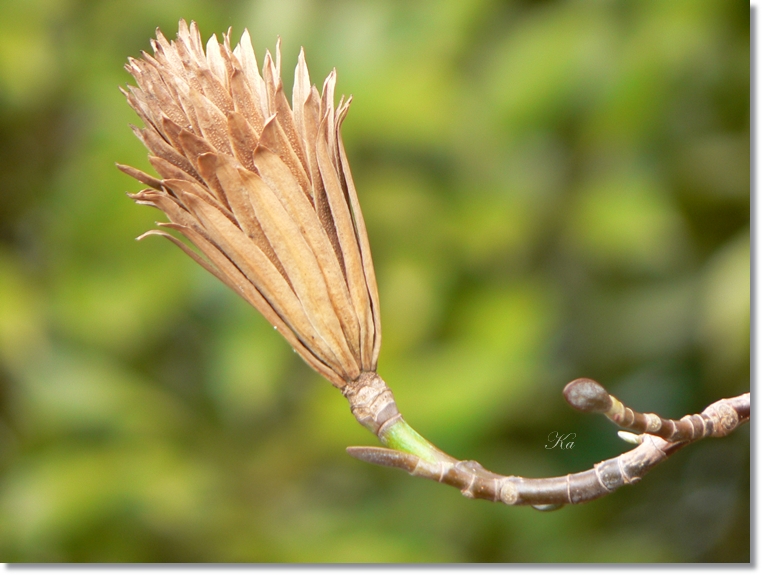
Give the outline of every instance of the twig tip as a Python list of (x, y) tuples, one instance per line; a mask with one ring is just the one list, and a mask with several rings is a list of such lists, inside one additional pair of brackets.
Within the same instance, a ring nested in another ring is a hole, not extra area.
[(607, 391), (598, 383), (593, 380), (585, 378), (581, 378), (573, 381), (566, 385), (563, 391), (564, 396), (567, 402), (574, 408), (584, 412), (600, 413), (604, 413), (611, 408), (612, 401)]

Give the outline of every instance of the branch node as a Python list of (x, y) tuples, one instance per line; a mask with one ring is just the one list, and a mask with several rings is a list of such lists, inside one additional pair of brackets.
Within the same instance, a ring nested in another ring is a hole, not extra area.
[(509, 478), (505, 478), (499, 492), (500, 496), (500, 500), (504, 503), (508, 505), (514, 505), (518, 500), (519, 495), (519, 491), (517, 487)]
[(739, 416), (735, 409), (730, 406), (726, 402), (720, 401), (709, 406), (704, 410), (703, 414), (709, 417), (713, 425), (713, 429), (711, 435), (713, 437), (724, 437), (734, 430), (739, 425)]

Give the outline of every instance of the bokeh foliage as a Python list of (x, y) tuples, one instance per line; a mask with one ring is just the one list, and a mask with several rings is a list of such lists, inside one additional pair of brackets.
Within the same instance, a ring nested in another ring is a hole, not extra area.
[[(352, 419), (342, 396), (308, 369), (263, 319), (166, 241), (133, 242), (161, 214), (134, 205), (121, 193), (137, 186), (113, 166), (116, 161), (149, 169), (144, 150), (127, 126), (137, 120), (116, 89), (130, 80), (121, 65), (148, 46), (156, 25), (173, 38), (179, 18), (196, 19), (205, 38), (233, 26), (234, 40), (248, 26), (260, 57), (283, 36), (284, 70), (292, 70), (301, 44), (316, 83), (337, 66), (340, 92), (355, 96), (343, 133), (367, 222), (379, 281), (384, 339), (379, 366), (408, 422), (448, 452), (505, 473), (535, 476), (577, 472), (626, 449), (609, 423), (573, 412), (562, 402), (561, 386), (579, 376), (593, 377), (638, 409), (677, 417), (750, 387), (750, 57), (749, 14), (746, 3), (725, 0), (495, 1), (142, 0), (2, 0), (0, 8), (0, 555), (2, 561), (529, 562), (749, 561), (749, 429), (684, 450), (640, 483), (596, 502), (547, 514), (466, 500), (452, 489), (351, 460), (343, 447), (376, 441)], [(548, 433), (577, 433), (572, 450), (545, 450)]]

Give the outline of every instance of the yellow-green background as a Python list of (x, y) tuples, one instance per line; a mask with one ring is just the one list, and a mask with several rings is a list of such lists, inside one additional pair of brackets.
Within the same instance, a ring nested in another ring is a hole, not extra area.
[[(606, 420), (573, 412), (562, 400), (561, 387), (576, 376), (594, 377), (635, 408), (677, 417), (749, 389), (749, 61), (749, 12), (746, 2), (722, 0), (479, 1), (5, 0), (0, 1), (0, 561), (473, 562), (602, 562), (749, 561), (749, 427), (724, 440), (709, 440), (678, 453), (639, 484), (592, 503), (547, 514), (465, 499), (454, 489), (352, 460), (343, 448), (376, 440), (354, 421), (341, 394), (309, 370), (262, 318), (167, 241), (133, 241), (163, 215), (135, 205), (123, 193), (140, 187), (113, 167), (116, 161), (148, 169), (145, 152), (127, 125), (138, 121), (116, 88), (131, 81), (122, 65), (145, 49), (157, 26), (173, 38), (180, 18), (196, 19), (205, 39), (232, 26), (234, 40), (248, 26), (260, 58), (282, 36), (286, 90), (301, 44), (317, 84), (336, 66), (339, 91), (355, 98), (343, 132), (368, 227), (379, 282), (384, 339), (379, 366), (408, 422), (444, 450), (508, 475), (543, 476), (576, 472), (627, 449)], [(577, 433), (573, 450), (546, 450), (547, 436), (552, 432)]]

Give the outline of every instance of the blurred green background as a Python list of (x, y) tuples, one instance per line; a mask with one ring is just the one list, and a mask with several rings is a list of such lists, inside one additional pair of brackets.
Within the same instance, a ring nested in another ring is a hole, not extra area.
[[(233, 26), (234, 40), (248, 26), (260, 57), (282, 36), (287, 93), (300, 45), (304, 46), (314, 83), (338, 67), (338, 91), (355, 97), (343, 132), (369, 230), (381, 295), (384, 338), (379, 367), (408, 422), (444, 450), (505, 474), (548, 476), (580, 471), (628, 449), (607, 421), (573, 412), (560, 396), (563, 384), (579, 376), (594, 377), (635, 408), (678, 418), (750, 387), (750, 23), (747, 3), (723, 0), (547, 1), (129, 0), (1, 0), (0, 16), (0, 561), (401, 562), (749, 562), (749, 426), (722, 440), (708, 440), (679, 453), (640, 483), (595, 502), (550, 513), (467, 500), (454, 489), (355, 461), (344, 453), (345, 446), (376, 443), (354, 420), (339, 392), (311, 372), (261, 317), (167, 241), (133, 239), (164, 216), (123, 196), (140, 186), (116, 170), (117, 161), (150, 170), (144, 150), (127, 125), (138, 120), (116, 88), (131, 81), (122, 64), (148, 47), (157, 26), (173, 38), (180, 18), (197, 20), (204, 38)], [(544, 449), (551, 432), (577, 433), (572, 450)]]

